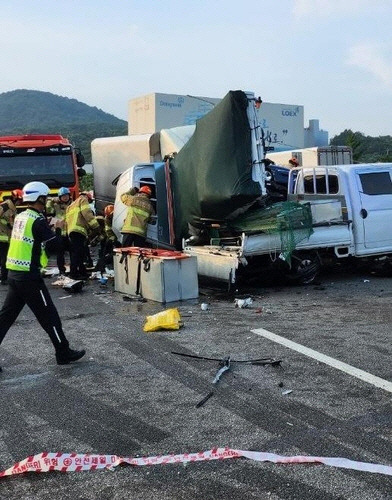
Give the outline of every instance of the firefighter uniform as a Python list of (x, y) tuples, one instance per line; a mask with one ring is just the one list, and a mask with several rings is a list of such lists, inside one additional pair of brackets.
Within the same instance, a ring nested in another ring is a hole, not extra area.
[(12, 200), (8, 199), (0, 204), (0, 260), (1, 274), (0, 278), (2, 284), (6, 284), (8, 273), (6, 266), (6, 261), (9, 245), (10, 238), (12, 230), (13, 222), (16, 215), (16, 207)]
[(154, 215), (154, 209), (147, 193), (138, 191), (140, 192), (136, 194), (130, 199), (127, 213), (121, 232), (124, 235), (122, 247), (135, 246), (144, 247), (147, 231), (147, 227), (152, 215)]
[(70, 257), (71, 261), (70, 270), (70, 276), (73, 278), (82, 278), (86, 277), (86, 268), (84, 263), (85, 249), (89, 238), (92, 238), (100, 233), (100, 226), (89, 204), (87, 195), (82, 194), (72, 203), (67, 207), (65, 219), (67, 228), (67, 232), (70, 240)]
[(47, 216), (51, 216), (57, 219), (64, 221), (64, 225), (59, 231), (61, 236), (57, 253), (57, 264), (60, 274), (65, 274), (66, 269), (65, 264), (65, 252), (69, 250), (69, 239), (67, 234), (67, 230), (66, 226), (65, 219), (66, 210), (70, 203), (63, 203), (57, 198), (49, 198), (46, 205), (46, 212)]

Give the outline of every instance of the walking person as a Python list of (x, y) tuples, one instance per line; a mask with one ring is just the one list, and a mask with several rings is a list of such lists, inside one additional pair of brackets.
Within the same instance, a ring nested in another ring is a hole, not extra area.
[(69, 250), (69, 241), (65, 221), (65, 215), (67, 207), (71, 204), (71, 195), (70, 190), (66, 187), (61, 187), (58, 192), (58, 198), (49, 198), (46, 205), (46, 214), (64, 222), (63, 227), (55, 229), (60, 235), (57, 255), (57, 264), (60, 275), (65, 275), (66, 270), (65, 263), (65, 252)]
[[(46, 250), (50, 251), (56, 249), (56, 236), (49, 226), (43, 214), (49, 192), (48, 186), (41, 182), (30, 182), (23, 187), (23, 201), (27, 203), (27, 209), (16, 216), (11, 236), (7, 260), (9, 287), (6, 298), (0, 313), (0, 344), (26, 303), (30, 308), (43, 328), (49, 336), (55, 349), (57, 363), (61, 365), (76, 361), (85, 356), (85, 350), (74, 350), (69, 347), (69, 343), (63, 331), (61, 320), (41, 275), (41, 268), (46, 266), (48, 259)], [(57, 225), (62, 226), (60, 220)]]
[(9, 243), (13, 225), (15, 217), (17, 213), (17, 207), (22, 201), (22, 189), (16, 189), (11, 192), (11, 197), (4, 200), (0, 205), (0, 264), (1, 272), (0, 279), (2, 285), (6, 285), (7, 281), (8, 271), (6, 267), (6, 260), (9, 247)]
[(88, 244), (88, 239), (100, 234), (100, 226), (89, 204), (90, 200), (89, 193), (84, 192), (72, 203), (67, 207), (65, 219), (67, 228), (67, 232), (70, 240), (70, 277), (73, 279), (87, 279), (87, 272), (85, 264), (86, 248)]
[[(153, 206), (150, 200), (152, 193), (151, 188), (144, 184), (135, 195), (129, 197), (129, 205), (127, 202), (128, 210), (121, 232), (123, 235), (122, 247), (131, 247), (129, 246), (141, 247), (145, 246), (148, 224), (155, 213)], [(121, 198), (124, 203), (124, 196), (128, 193), (124, 193)]]

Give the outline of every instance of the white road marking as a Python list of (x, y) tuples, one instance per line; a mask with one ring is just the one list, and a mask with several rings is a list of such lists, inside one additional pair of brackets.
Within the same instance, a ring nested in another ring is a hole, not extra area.
[(307, 356), (330, 366), (348, 374), (374, 386), (385, 390), (392, 393), (392, 382), (381, 378), (331, 357), (292, 341), (284, 337), (275, 334), (262, 328), (252, 330), (252, 332), (258, 335), (296, 351)]

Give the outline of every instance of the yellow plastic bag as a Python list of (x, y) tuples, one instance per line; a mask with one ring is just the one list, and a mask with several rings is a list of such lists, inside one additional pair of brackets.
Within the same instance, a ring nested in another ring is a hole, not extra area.
[(181, 319), (180, 314), (177, 308), (172, 308), (163, 311), (154, 315), (146, 317), (146, 322), (143, 328), (144, 332), (150, 332), (160, 330), (177, 330), (181, 327), (180, 321)]

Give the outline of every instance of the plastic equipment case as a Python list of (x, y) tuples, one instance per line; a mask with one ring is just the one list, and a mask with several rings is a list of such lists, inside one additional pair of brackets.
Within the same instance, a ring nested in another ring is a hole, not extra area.
[(134, 247), (114, 249), (115, 290), (124, 293), (132, 295), (140, 295), (147, 299), (163, 303), (198, 298), (197, 258), (177, 251), (157, 250)]

